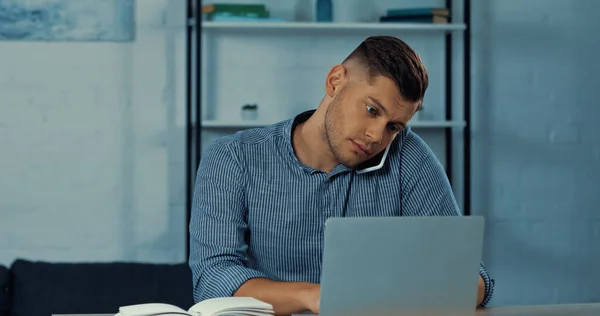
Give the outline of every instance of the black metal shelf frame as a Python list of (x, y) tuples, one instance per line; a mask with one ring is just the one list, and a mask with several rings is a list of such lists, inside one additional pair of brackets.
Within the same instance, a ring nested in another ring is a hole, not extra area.
[(202, 34), (201, 25), (201, 16), (202, 0), (187, 0), (186, 5), (186, 110), (185, 172), (186, 190), (185, 216), (186, 220), (186, 258), (189, 258), (190, 248), (189, 223), (190, 222), (196, 171), (200, 161), (201, 145), (201, 126), (197, 122), (202, 122), (201, 99), (201, 65), (202, 43), (201, 38)]

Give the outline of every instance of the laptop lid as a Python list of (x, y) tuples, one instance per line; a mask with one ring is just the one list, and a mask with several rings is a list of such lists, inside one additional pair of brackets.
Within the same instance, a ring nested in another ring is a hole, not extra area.
[(349, 315), (429, 315), (437, 315), (437, 311), (443, 311), (443, 315), (463, 314), (475, 311), (477, 296), (479, 270), (482, 254), (484, 231), (484, 218), (479, 216), (445, 216), (441, 217), (361, 217), (331, 218), (326, 221), (321, 290), (320, 315), (328, 316)]

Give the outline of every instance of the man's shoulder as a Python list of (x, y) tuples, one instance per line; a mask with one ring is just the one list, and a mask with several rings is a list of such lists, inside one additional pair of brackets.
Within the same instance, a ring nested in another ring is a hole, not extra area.
[(281, 139), (283, 135), (284, 137), (286, 125), (290, 122), (286, 121), (281, 121), (265, 127), (254, 128), (238, 131), (229, 135), (219, 137), (214, 140), (206, 151), (205, 155), (227, 152), (230, 154), (238, 154), (249, 147), (262, 146), (270, 146), (277, 140)]
[(416, 133), (409, 128), (404, 133), (401, 137), (396, 143), (394, 154), (399, 157), (404, 161), (408, 161), (421, 160), (424, 158), (433, 154), (433, 152), (429, 145)]
[(396, 146), (390, 152), (392, 166), (394, 165), (408, 173), (415, 172), (421, 168), (425, 162), (432, 159), (438, 163), (440, 162), (437, 157), (429, 145), (416, 133), (410, 129), (407, 129), (396, 142)]

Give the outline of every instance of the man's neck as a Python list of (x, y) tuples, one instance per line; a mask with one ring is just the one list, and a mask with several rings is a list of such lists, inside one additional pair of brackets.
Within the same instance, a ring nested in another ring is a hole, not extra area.
[(329, 146), (323, 134), (323, 125), (324, 120), (320, 119), (321, 116), (318, 109), (308, 120), (298, 125), (293, 132), (292, 142), (295, 154), (300, 162), (314, 169), (330, 173), (339, 163), (332, 154)]

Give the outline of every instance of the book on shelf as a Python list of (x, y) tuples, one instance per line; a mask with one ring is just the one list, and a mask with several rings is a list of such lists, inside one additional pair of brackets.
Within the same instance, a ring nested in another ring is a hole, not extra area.
[(206, 21), (215, 22), (285, 22), (285, 20), (284, 19), (276, 18), (258, 18), (254, 17), (232, 16), (221, 16), (218, 15), (205, 19)]
[(450, 17), (450, 11), (448, 8), (426, 7), (418, 7), (416, 8), (390, 9), (387, 10), (386, 15), (389, 16), (398, 17), (419, 16), (428, 15), (443, 16)]
[(230, 12), (243, 13), (250, 12), (259, 13), (267, 11), (266, 5), (257, 3), (255, 4), (231, 3), (217, 3), (215, 4), (206, 4), (202, 6), (202, 13), (226, 12)]
[(116, 316), (153, 316), (164, 315), (201, 316), (228, 316), (241, 315), (264, 316), (269, 316), (274, 315), (273, 307), (269, 304), (259, 300), (249, 297), (223, 297), (204, 300), (194, 305), (186, 311), (179, 307), (173, 305), (161, 303), (150, 303), (122, 306)]
[(387, 23), (391, 23), (395, 22), (400, 23), (402, 22), (407, 23), (426, 23), (441, 24), (445, 24), (449, 23), (448, 17), (438, 16), (421, 16), (405, 17), (399, 18), (395, 17), (383, 16), (379, 18), (379, 22)]
[(416, 8), (390, 9), (387, 10), (386, 15), (380, 17), (378, 22), (392, 22), (425, 23), (443, 24), (450, 22), (450, 12), (448, 8), (425, 7), (418, 7)]
[(257, 20), (261, 21), (266, 20), (270, 20), (270, 13), (264, 4), (248, 4), (226, 3), (219, 3), (217, 4), (207, 4), (202, 6), (202, 11), (205, 20), (214, 21), (246, 21)]

